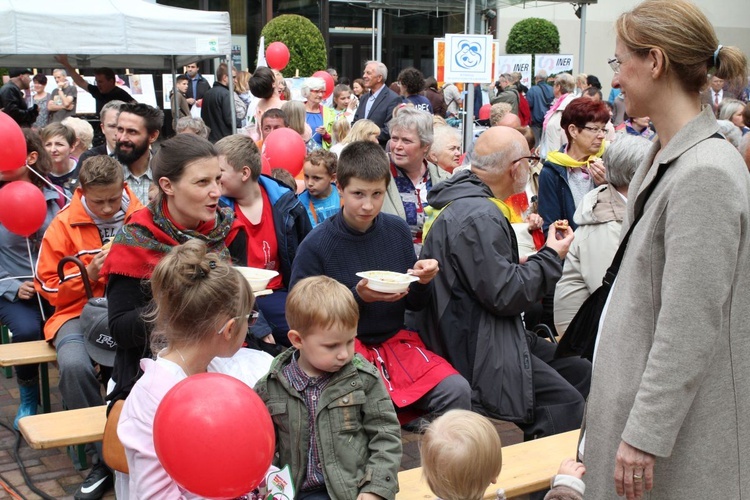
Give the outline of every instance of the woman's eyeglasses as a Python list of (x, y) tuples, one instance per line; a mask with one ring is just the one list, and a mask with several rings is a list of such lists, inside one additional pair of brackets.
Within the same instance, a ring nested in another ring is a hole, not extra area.
[(602, 134), (606, 135), (607, 132), (605, 128), (594, 127), (588, 126), (584, 126), (579, 128), (592, 132), (596, 135), (598, 135)]

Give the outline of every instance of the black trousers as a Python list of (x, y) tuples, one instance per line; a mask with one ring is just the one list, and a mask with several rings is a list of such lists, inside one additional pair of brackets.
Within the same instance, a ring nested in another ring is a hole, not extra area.
[(527, 331), (526, 336), (530, 351), (535, 400), (534, 410), (535, 418), (533, 422), (528, 424), (518, 424), (523, 431), (525, 441), (578, 429), (581, 425), (584, 412), (585, 399), (588, 395), (591, 378), (591, 363), (587, 360), (577, 357), (553, 359), (556, 346), (532, 333)]

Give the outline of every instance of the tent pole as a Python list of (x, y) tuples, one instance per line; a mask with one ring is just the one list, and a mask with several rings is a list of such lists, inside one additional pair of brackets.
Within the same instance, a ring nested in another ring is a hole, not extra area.
[(178, 91), (176, 85), (176, 66), (175, 57), (173, 54), (170, 59), (171, 59), (172, 86), (172, 96), (170, 99), (170, 103), (172, 112), (173, 124), (173, 130), (176, 132), (177, 123), (178, 119), (178, 110), (176, 105), (178, 101), (176, 97)]
[(584, 66), (586, 35), (587, 9), (588, 3), (582, 3), (580, 6), (581, 11), (580, 20), (579, 48), (578, 72), (583, 74)]
[[(464, 152), (468, 147), (473, 141), (474, 127), (474, 96), (475, 90), (473, 82), (467, 82), (465, 87), (464, 116), (463, 128)], [(466, 5), (466, 18), (468, 19), (467, 28), (467, 34), (475, 34), (476, 6), (475, 0), (469, 0)]]
[(228, 76), (228, 87), (230, 94), (231, 119), (233, 135), (237, 132), (237, 120), (235, 103), (234, 98), (234, 87), (233, 74), (234, 68), (232, 62), (232, 58), (231, 54), (227, 56)]

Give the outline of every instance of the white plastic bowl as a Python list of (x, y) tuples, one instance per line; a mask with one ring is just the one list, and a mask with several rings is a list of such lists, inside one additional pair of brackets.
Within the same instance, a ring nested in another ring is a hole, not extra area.
[(279, 275), (278, 271), (248, 267), (236, 266), (236, 269), (243, 275), (250, 285), (253, 292), (258, 292), (266, 289), (270, 280)]
[(386, 293), (399, 293), (407, 291), (411, 283), (420, 280), (416, 276), (388, 271), (369, 271), (365, 272), (360, 272), (355, 275), (368, 280), (367, 287), (375, 291)]

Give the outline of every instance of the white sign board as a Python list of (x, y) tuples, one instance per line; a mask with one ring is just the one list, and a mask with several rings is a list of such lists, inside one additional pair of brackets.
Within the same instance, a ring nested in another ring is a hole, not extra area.
[(546, 70), (548, 75), (555, 75), (564, 72), (573, 70), (573, 55), (567, 54), (535, 54), (535, 70), (543, 69)]
[(531, 82), (532, 73), (531, 64), (531, 54), (524, 54), (522, 55), (497, 55), (497, 75), (507, 73), (520, 72), (522, 76), (521, 81), (522, 84), (527, 87), (531, 87), (532, 83)]
[(487, 83), (492, 83), (492, 52), (493, 40), (492, 35), (446, 34), (445, 61), (445, 71), (444, 80), (448, 82)]

